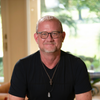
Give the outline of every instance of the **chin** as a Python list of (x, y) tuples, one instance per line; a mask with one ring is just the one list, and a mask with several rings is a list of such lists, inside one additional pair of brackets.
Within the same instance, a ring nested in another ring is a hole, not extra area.
[(41, 49), (42, 51), (48, 53), (52, 53), (56, 51), (55, 49), (46, 49), (45, 48)]
[(49, 53), (53, 53), (57, 51), (56, 49), (52, 50), (44, 50), (44, 52)]

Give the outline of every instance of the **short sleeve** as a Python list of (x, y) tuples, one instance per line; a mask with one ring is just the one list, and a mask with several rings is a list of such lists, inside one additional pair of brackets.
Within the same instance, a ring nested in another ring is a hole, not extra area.
[(10, 88), (9, 93), (15, 96), (21, 97), (25, 97), (27, 88), (26, 83), (26, 71), (23, 65), (21, 60), (17, 62), (14, 68), (11, 80), (11, 84)]
[(77, 69), (74, 69), (75, 85), (74, 89), (75, 87), (75, 94), (78, 94), (90, 91), (91, 90), (91, 86), (89, 78), (89, 76), (86, 66), (82, 60), (81, 59), (77, 59), (76, 64), (75, 62), (76, 67), (75, 68)]

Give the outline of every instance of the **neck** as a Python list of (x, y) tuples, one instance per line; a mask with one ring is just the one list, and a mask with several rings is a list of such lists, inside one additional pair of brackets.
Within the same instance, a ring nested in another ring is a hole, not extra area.
[(60, 57), (61, 51), (52, 53), (41, 52), (40, 50), (41, 60), (49, 69), (53, 69), (59, 61), (60, 59)]

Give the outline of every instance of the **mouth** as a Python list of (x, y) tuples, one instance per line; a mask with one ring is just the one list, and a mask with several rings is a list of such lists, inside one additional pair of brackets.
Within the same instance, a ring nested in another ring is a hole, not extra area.
[(55, 43), (53, 41), (52, 43), (50, 42), (46, 43), (43, 44), (45, 45), (55, 45)]
[(47, 42), (43, 44), (51, 45), (54, 45), (56, 43), (52, 42)]

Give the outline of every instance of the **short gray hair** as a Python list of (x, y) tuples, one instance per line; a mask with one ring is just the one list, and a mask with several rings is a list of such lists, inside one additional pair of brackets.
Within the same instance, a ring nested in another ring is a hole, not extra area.
[(38, 27), (39, 23), (43, 22), (44, 21), (57, 20), (59, 23), (61, 27), (61, 31), (63, 32), (62, 25), (60, 21), (60, 20), (53, 16), (47, 15), (43, 17), (37, 22), (36, 27), (36, 33), (38, 31)]

